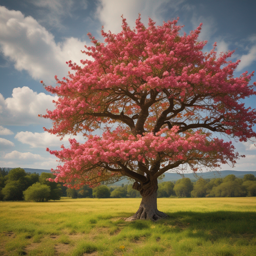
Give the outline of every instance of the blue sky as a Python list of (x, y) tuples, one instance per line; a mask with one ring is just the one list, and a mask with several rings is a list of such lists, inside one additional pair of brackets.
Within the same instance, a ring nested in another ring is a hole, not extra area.
[[(189, 32), (203, 22), (203, 27), (199, 39), (208, 41), (204, 51), (211, 51), (213, 43), (217, 41), (217, 53), (224, 52), (230, 50), (236, 50), (231, 59), (232, 61), (241, 60), (234, 76), (238, 76), (245, 71), (251, 72), (256, 69), (256, 0), (207, 0), (99, 0), (91, 1), (87, 0), (0, 0), (0, 144), (0, 167), (17, 167), (46, 169), (55, 168), (57, 164), (56, 159), (45, 151), (46, 147), (57, 150), (61, 144), (68, 146), (68, 135), (61, 141), (56, 137), (43, 131), (43, 126), (51, 128), (51, 122), (44, 119), (38, 118), (38, 114), (44, 114), (46, 109), (53, 109), (52, 101), (55, 96), (46, 92), (40, 83), (40, 79), (49, 85), (55, 85), (54, 75), (60, 78), (67, 75), (69, 70), (65, 62), (71, 60), (78, 63), (86, 57), (81, 51), (84, 45), (90, 45), (90, 41), (87, 36), (88, 31), (92, 34), (102, 42), (100, 32), (102, 25), (106, 31), (110, 30), (115, 33), (121, 31), (121, 14), (126, 18), (130, 27), (134, 27), (136, 19), (141, 12), (143, 23), (147, 24), (149, 16), (160, 25), (163, 21), (172, 20), (179, 17), (179, 25), (185, 25), (182, 32)], [(251, 141), (244, 143), (234, 143), (238, 151), (248, 157), (238, 161), (233, 170), (248, 171), (256, 171), (256, 148)], [(245, 101), (246, 106), (256, 107), (256, 97), (251, 97)], [(229, 165), (224, 165), (222, 169), (232, 169)], [(77, 137), (78, 141), (83, 142), (83, 137)], [(255, 75), (250, 84), (256, 81)]]

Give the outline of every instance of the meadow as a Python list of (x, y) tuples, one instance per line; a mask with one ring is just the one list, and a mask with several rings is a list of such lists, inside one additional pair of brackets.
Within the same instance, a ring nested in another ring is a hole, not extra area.
[(28, 202), (0, 202), (0, 255), (6, 256), (23, 255), (69, 255), (77, 256), (84, 255), (148, 255), (208, 255), (224, 256), (241, 255), (256, 255), (256, 197), (238, 198), (158, 198), (158, 209), (165, 212), (169, 215), (169, 219), (163, 220), (157, 222), (145, 221), (125, 222), (125, 218), (130, 216), (138, 209), (140, 198), (128, 199), (73, 199), (63, 198), (59, 201), (53, 201), (40, 203)]

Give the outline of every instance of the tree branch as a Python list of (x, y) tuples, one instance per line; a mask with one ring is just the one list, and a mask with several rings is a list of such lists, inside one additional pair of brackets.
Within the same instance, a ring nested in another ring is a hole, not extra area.
[[(133, 119), (123, 114), (117, 115), (115, 115), (107, 111), (103, 113), (85, 113), (85, 115), (100, 117), (108, 117), (115, 120), (119, 120), (125, 123), (129, 126), (132, 131), (135, 127)], [(81, 122), (85, 120), (87, 119), (82, 120)]]
[(153, 177), (153, 179), (156, 179), (165, 172), (169, 170), (177, 167), (181, 164), (182, 164), (183, 161), (178, 161), (172, 164), (170, 164), (159, 170), (159, 172), (155, 173)]
[[(140, 108), (141, 106), (141, 112), (139, 113), (138, 120), (135, 127), (136, 134), (140, 134), (141, 135), (145, 132), (144, 127), (145, 122), (149, 114), (149, 110), (148, 112), (149, 107), (155, 103), (156, 101), (157, 92), (150, 90), (151, 97), (147, 102), (146, 99), (146, 96), (148, 95), (144, 94), (141, 98), (141, 103)], [(145, 100), (146, 102), (145, 104)]]
[(130, 170), (124, 165), (119, 161), (117, 162), (122, 168), (121, 174), (122, 172), (122, 174), (127, 176), (140, 182), (141, 183), (145, 183), (147, 180), (145, 176), (141, 175)]

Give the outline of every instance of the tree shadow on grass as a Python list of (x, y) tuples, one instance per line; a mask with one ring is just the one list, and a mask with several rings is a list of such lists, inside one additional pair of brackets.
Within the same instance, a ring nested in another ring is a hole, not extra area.
[[(212, 243), (218, 240), (227, 239), (235, 241), (239, 239), (245, 239), (249, 243), (256, 235), (256, 212), (245, 212), (223, 211), (219, 211), (217, 212), (210, 212), (206, 213), (194, 212), (179, 212), (168, 214), (170, 217), (168, 220), (164, 221), (167, 225), (166, 227), (170, 226), (174, 227), (171, 229), (165, 228), (164, 232), (181, 232), (186, 231), (186, 237), (197, 237), (207, 241), (210, 240)], [(254, 243), (256, 246), (256, 239), (254, 239)]]
[[(198, 212), (181, 212), (169, 213), (167, 212), (169, 218), (155, 222), (147, 221), (138, 221), (127, 223), (125, 226), (139, 230), (149, 229), (152, 224), (155, 226), (160, 234), (172, 234), (185, 232), (185, 236), (188, 237), (199, 238), (213, 243), (220, 240), (229, 238), (228, 239), (234, 242), (240, 240), (245, 245), (251, 244), (256, 245), (256, 212), (246, 212), (224, 211), (202, 213)], [(119, 216), (130, 216), (126, 213), (120, 213)]]

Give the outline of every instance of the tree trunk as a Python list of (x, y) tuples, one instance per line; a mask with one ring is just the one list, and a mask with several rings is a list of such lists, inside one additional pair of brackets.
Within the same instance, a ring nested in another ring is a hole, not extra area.
[(142, 186), (135, 182), (133, 186), (133, 188), (139, 190), (142, 196), (142, 199), (138, 210), (134, 215), (126, 219), (126, 221), (133, 221), (139, 219), (149, 220), (156, 221), (163, 218), (169, 218), (167, 217), (169, 216), (162, 212), (158, 211), (157, 206), (157, 190), (158, 188), (157, 184), (157, 180), (153, 183), (151, 182), (146, 185)]

